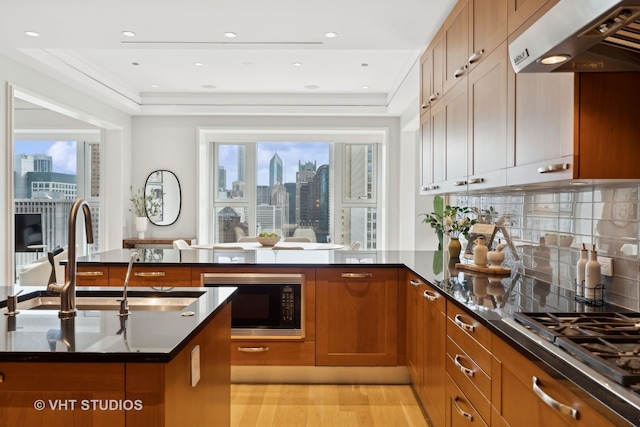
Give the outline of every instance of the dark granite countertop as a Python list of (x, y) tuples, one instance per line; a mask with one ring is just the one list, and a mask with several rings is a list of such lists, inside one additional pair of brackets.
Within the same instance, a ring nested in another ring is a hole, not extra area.
[[(151, 288), (137, 288), (129, 290), (128, 297), (145, 296), (167, 296), (170, 290), (172, 297), (197, 296), (196, 300), (181, 310), (169, 311), (137, 311), (131, 306), (131, 313), (123, 324), (117, 310), (78, 310), (76, 318), (62, 320), (58, 318), (58, 310), (22, 310), (15, 316), (6, 315), (6, 297), (22, 289), (18, 299), (24, 301), (36, 296), (52, 295), (43, 290), (32, 287), (1, 287), (0, 295), (0, 330), (4, 332), (0, 336), (0, 362), (86, 362), (119, 363), (125, 362), (160, 363), (169, 362), (224, 306), (236, 288), (166, 288), (162, 290)], [(122, 288), (77, 287), (77, 297), (93, 295), (98, 291), (108, 296), (119, 297), (122, 293)], [(183, 316), (183, 312), (193, 312), (193, 315)]]
[[(451, 300), (488, 327), (495, 333), (547, 372), (564, 383), (590, 405), (601, 408), (603, 412), (612, 411), (619, 416), (611, 421), (621, 425), (640, 425), (640, 409), (626, 403), (604, 385), (585, 374), (517, 332), (504, 321), (517, 312), (574, 312), (589, 311), (618, 312), (629, 311), (606, 303), (600, 307), (592, 307), (576, 302), (572, 291), (552, 283), (550, 278), (544, 281), (544, 273), (531, 278), (515, 260), (507, 258), (504, 265), (511, 268), (511, 275), (491, 276), (454, 268), (457, 259), (448, 263), (447, 253), (431, 251), (359, 251), (331, 250), (277, 251), (265, 249), (243, 250), (211, 250), (135, 249), (140, 252), (143, 263), (194, 267), (227, 265), (250, 266), (307, 267), (337, 266), (390, 267), (406, 267), (437, 288)], [(109, 264), (124, 265), (128, 263), (131, 250), (115, 250), (78, 259), (78, 265)]]

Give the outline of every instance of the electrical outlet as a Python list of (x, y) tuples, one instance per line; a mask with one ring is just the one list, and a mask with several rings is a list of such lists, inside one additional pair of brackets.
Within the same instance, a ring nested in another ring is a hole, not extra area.
[(598, 255), (597, 260), (600, 264), (601, 268), (601, 274), (604, 276), (612, 277), (613, 275), (613, 260), (609, 257), (599, 256)]

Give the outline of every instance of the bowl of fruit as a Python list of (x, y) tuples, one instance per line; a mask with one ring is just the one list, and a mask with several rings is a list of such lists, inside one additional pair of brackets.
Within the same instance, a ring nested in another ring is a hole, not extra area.
[(280, 241), (280, 236), (279, 236), (275, 233), (260, 233), (257, 237), (257, 241), (263, 246), (273, 246)]

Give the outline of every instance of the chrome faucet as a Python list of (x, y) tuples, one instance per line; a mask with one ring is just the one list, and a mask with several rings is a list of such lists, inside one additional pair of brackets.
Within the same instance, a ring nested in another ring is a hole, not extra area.
[(120, 305), (119, 316), (124, 317), (129, 315), (127, 295), (127, 291), (131, 273), (134, 261), (140, 261), (140, 257), (137, 252), (133, 252), (130, 257), (127, 272), (125, 278), (123, 292), (123, 296), (120, 301)]
[(66, 271), (66, 280), (64, 284), (60, 285), (56, 283), (48, 283), (47, 290), (61, 294), (61, 299), (59, 317), (62, 319), (71, 318), (76, 316), (76, 280), (77, 270), (76, 247), (76, 226), (78, 213), (81, 207), (85, 215), (84, 216), (87, 243), (93, 243), (94, 241), (90, 208), (87, 202), (81, 199), (77, 199), (72, 205), (69, 216), (68, 231), (68, 261)]

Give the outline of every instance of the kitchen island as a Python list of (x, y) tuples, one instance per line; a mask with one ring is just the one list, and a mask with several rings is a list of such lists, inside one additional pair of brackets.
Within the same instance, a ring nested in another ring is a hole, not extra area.
[[(29, 309), (29, 302), (49, 296), (45, 290), (23, 288), (19, 297), (18, 314), (0, 316), (0, 361), (0, 418), (2, 425), (161, 426), (202, 425), (203, 420), (214, 420), (228, 426), (230, 417), (230, 365), (228, 352), (230, 336), (230, 298), (236, 288), (194, 289), (187, 294), (177, 289), (154, 290), (137, 288), (129, 291), (128, 298), (160, 300), (170, 293), (172, 297), (187, 299), (185, 306), (138, 309), (132, 304), (130, 316), (122, 318), (116, 310), (81, 309), (80, 303), (76, 318), (58, 319), (58, 309)], [(123, 291), (112, 288), (78, 288), (78, 299), (97, 294), (118, 297)], [(6, 297), (16, 292), (17, 288), (6, 287), (0, 290), (0, 311), (6, 313)]]
[[(511, 275), (489, 277), (457, 269), (454, 263), (447, 263), (447, 254), (430, 251), (333, 251), (214, 250), (176, 250), (148, 249), (141, 252), (142, 264), (137, 268), (152, 271), (162, 268), (168, 272), (179, 268), (182, 275), (191, 274), (191, 286), (201, 286), (201, 274), (206, 271), (261, 271), (293, 269), (313, 269), (317, 278), (320, 272), (336, 269), (353, 272), (375, 271), (394, 268), (401, 272), (398, 282), (397, 321), (398, 365), (405, 365), (412, 336), (408, 331), (415, 325), (408, 318), (407, 296), (412, 284), (402, 278), (411, 275), (424, 282), (426, 287), (446, 297), (446, 308), (440, 312), (445, 318), (444, 335), (436, 338), (444, 343), (464, 344), (464, 336), (460, 335), (458, 329), (467, 328), (486, 331), (485, 338), (473, 338), (469, 343), (486, 353), (489, 361), (482, 368), (493, 374), (487, 377), (487, 389), (472, 384), (471, 392), (479, 395), (488, 409), (479, 416), (487, 422), (501, 410), (499, 416), (508, 416), (506, 410), (510, 405), (501, 404), (510, 395), (497, 393), (509, 365), (508, 360), (502, 359), (509, 349), (546, 375), (547, 381), (556, 380), (560, 387), (571, 391), (583, 421), (588, 418), (590, 410), (595, 409), (597, 415), (615, 425), (640, 425), (640, 408), (638, 396), (631, 388), (621, 395), (618, 388), (608, 381), (596, 378), (587, 370), (570, 362), (571, 357), (567, 354), (559, 356), (520, 332), (509, 323), (517, 312), (625, 312), (621, 308), (607, 304), (600, 307), (589, 307), (575, 301), (572, 291), (529, 274), (528, 270), (508, 258), (505, 266), (511, 267)], [(117, 284), (120, 279), (116, 271), (125, 267), (131, 251), (115, 250), (78, 259), (79, 270), (92, 271), (107, 267), (110, 282)], [(446, 346), (447, 376), (463, 369), (460, 360), (471, 362), (476, 355), (475, 351), (460, 359), (449, 356), (450, 349)], [(325, 288), (333, 286), (332, 282), (321, 283), (319, 279), (311, 296), (313, 328), (308, 334), (324, 327), (317, 322), (314, 295), (318, 297), (320, 284)], [(492, 343), (506, 343), (506, 347), (493, 344), (502, 354), (491, 354)], [(318, 364), (318, 350), (316, 350), (316, 368)], [(450, 407), (446, 413), (456, 414)], [(531, 376), (526, 387), (531, 388)], [(456, 393), (449, 402), (457, 400)], [(531, 406), (537, 398), (533, 396)]]

